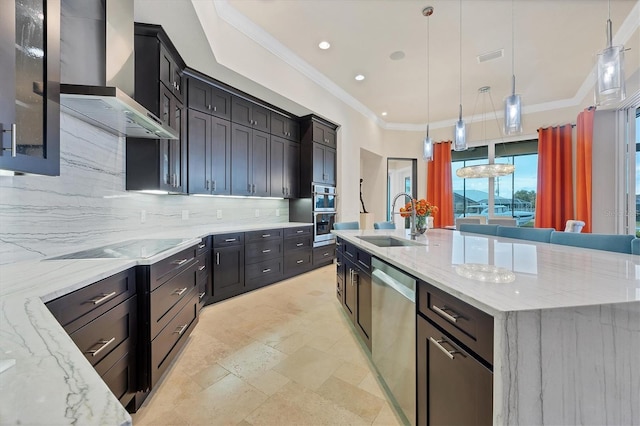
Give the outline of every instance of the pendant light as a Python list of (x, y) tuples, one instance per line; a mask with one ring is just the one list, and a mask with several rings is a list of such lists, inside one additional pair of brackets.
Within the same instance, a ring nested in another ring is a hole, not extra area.
[[(433, 161), (433, 143), (432, 139), (429, 135), (430, 109), (430, 86), (429, 82), (430, 76), (430, 62), (429, 58), (430, 50), (429, 41), (430, 43), (429, 24), (429, 19), (427, 19), (427, 89), (427, 119), (426, 136), (423, 141), (423, 157), (424, 161)], [(429, 6), (422, 10), (422, 15), (428, 18), (434, 13), (434, 7)]]
[(462, 0), (460, 0), (460, 54), (459, 58), (460, 76), (459, 91), (460, 95), (459, 114), (459, 120), (455, 123), (453, 149), (456, 151), (464, 151), (467, 149), (466, 134), (466, 127), (464, 122), (462, 119)]
[(608, 17), (606, 27), (607, 45), (602, 51), (598, 53), (597, 66), (597, 78), (595, 94), (595, 101), (597, 105), (604, 105), (619, 102), (625, 99), (624, 51), (624, 46), (612, 46), (612, 23), (610, 17), (610, 0), (608, 1)]
[(512, 61), (512, 91), (511, 95), (506, 97), (504, 101), (504, 133), (507, 135), (517, 134), (522, 132), (521, 113), (521, 97), (515, 93), (515, 51), (514, 10), (514, 0), (512, 0), (511, 4), (512, 20), (511, 18), (512, 40), (512, 53), (511, 57)]
[[(488, 163), (490, 164), (467, 166), (456, 170), (456, 176), (463, 178), (486, 178), (504, 176), (513, 173), (515, 169), (515, 166), (511, 164), (502, 164)], [(486, 105), (486, 97), (488, 96), (490, 101), (498, 131), (502, 140), (501, 129), (492, 99), (489, 86), (484, 86), (478, 89), (478, 96), (483, 95), (483, 111), (482, 115), (483, 139), (486, 143), (486, 121), (485, 117)]]

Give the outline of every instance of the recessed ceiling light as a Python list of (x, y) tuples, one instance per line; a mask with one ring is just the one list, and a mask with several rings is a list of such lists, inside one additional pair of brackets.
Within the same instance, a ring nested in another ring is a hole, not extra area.
[(405, 53), (402, 51), (396, 51), (392, 53), (391, 53), (389, 57), (392, 60), (400, 60), (405, 58)]
[(355, 76), (355, 80), (360, 81), (364, 80), (365, 78), (365, 76), (361, 74), (359, 74)]
[(381, 115), (383, 116), (387, 116), (387, 112), (382, 112)]
[(325, 50), (330, 48), (331, 46), (331, 44), (327, 41), (321, 41), (318, 46), (319, 46), (320, 49)]

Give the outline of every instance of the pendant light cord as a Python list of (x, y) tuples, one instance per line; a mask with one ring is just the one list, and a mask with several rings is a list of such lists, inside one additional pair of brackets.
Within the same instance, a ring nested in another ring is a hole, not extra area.
[(514, 1), (516, 0), (512, 0), (511, 5), (511, 12), (512, 40), (512, 94), (515, 95), (515, 38), (514, 21), (515, 23), (514, 14)]
[(460, 116), (460, 121), (462, 118), (462, 0), (460, 0), (459, 4), (460, 8), (460, 39), (459, 62), (460, 70), (459, 79), (459, 86)]
[(427, 138), (429, 135), (430, 111), (430, 21), (430, 16), (427, 16), (427, 134)]

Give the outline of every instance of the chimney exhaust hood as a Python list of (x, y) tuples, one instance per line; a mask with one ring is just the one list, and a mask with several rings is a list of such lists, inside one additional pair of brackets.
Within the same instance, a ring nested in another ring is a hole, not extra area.
[(178, 133), (133, 99), (134, 89), (134, 37), (133, 0), (61, 0), (61, 70), (60, 103), (64, 111), (89, 123), (119, 136), (159, 139), (179, 139)]

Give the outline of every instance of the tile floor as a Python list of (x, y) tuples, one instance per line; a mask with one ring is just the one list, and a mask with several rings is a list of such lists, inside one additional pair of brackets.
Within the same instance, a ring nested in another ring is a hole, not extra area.
[(332, 425), (343, 424), (398, 425), (399, 421), (385, 398), (366, 353), (358, 341), (335, 295), (335, 267), (329, 266), (205, 308), (201, 311), (199, 322), (180, 355), (137, 413), (132, 415), (134, 425)]

